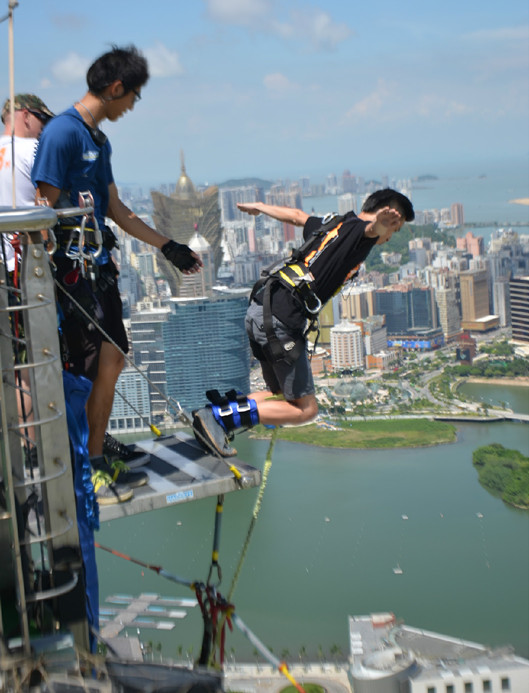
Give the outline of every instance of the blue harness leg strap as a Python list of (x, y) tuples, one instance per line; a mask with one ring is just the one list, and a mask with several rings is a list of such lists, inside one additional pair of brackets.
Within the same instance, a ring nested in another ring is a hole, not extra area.
[(223, 396), (217, 390), (209, 391), (206, 394), (211, 403), (211, 408), (216, 420), (227, 433), (239, 428), (249, 428), (258, 424), (259, 420), (257, 405), (256, 401), (234, 390), (228, 392)]

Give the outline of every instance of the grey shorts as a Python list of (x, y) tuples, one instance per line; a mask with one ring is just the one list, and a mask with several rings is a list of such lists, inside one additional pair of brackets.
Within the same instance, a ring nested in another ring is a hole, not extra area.
[[(266, 355), (262, 353), (262, 348), (268, 344), (263, 325), (263, 306), (252, 301), (247, 311), (245, 322), (246, 330), (251, 343), (257, 344), (258, 357), (261, 365), (264, 380), (269, 390), (275, 394), (282, 393), (287, 401), (292, 401), (305, 396), (314, 394), (315, 390), (313, 378), (306, 348), (302, 350), (301, 354), (293, 364), (281, 359), (274, 361), (267, 359)], [(286, 342), (292, 339), (296, 340), (301, 338), (301, 334), (289, 332), (287, 327), (273, 315), (273, 324), (276, 335), (280, 341)]]

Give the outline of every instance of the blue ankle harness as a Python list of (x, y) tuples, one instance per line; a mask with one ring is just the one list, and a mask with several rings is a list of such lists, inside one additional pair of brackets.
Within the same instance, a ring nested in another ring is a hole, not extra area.
[(223, 396), (216, 390), (211, 390), (206, 392), (207, 397), (211, 403), (210, 406), (216, 420), (227, 433), (238, 428), (249, 428), (259, 423), (259, 418), (256, 401), (234, 390), (229, 391)]

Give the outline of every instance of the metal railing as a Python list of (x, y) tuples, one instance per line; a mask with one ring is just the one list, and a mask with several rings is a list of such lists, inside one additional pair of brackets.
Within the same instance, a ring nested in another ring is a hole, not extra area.
[[(30, 630), (51, 628), (46, 635), (63, 626), (71, 631), (79, 648), (88, 652), (88, 628), (83, 594), (73, 598), (83, 602), (72, 609), (61, 607), (61, 598), (75, 588), (82, 568), (63, 384), (54, 283), (47, 249), (40, 229), (52, 229), (60, 216), (92, 214), (92, 207), (56, 210), (44, 206), (16, 209), (0, 207), (0, 235), (3, 242), (9, 242), (3, 234), (19, 233), (21, 256), (14, 273), (9, 273), (3, 260), (3, 244), (0, 243), (0, 452), (0, 554), (3, 560), (0, 575), (0, 674), (31, 654)], [(17, 621), (8, 633), (2, 623)], [(50, 233), (50, 250), (54, 249), (54, 238)], [(77, 614), (61, 621), (62, 614)]]

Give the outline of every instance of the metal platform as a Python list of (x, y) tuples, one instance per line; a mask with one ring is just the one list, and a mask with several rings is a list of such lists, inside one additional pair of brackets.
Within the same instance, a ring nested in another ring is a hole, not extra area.
[[(108, 506), (100, 506), (100, 520), (105, 521), (125, 517), (182, 503), (257, 486), (261, 483), (261, 471), (247, 465), (236, 457), (223, 460), (207, 454), (189, 433), (179, 432), (173, 435), (136, 442), (129, 448), (150, 453), (150, 463), (139, 469), (148, 473), (149, 481), (147, 485), (134, 489), (134, 497), (130, 501)], [(241, 480), (237, 480), (229, 468), (233, 464), (242, 474)]]

